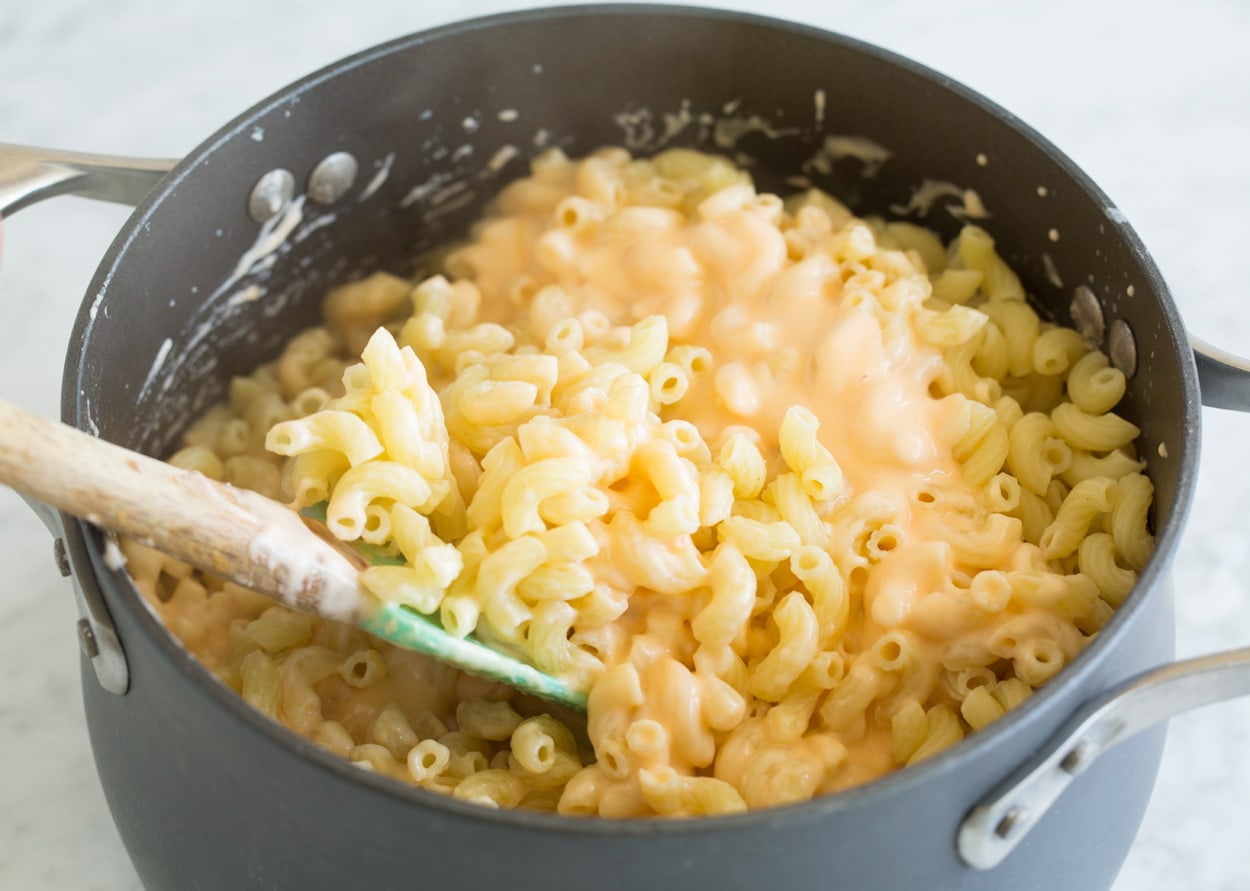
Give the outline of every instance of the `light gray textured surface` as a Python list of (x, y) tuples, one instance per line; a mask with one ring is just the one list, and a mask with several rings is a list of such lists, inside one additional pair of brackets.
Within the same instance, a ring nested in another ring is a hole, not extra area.
[[(1238, 0), (1197, 0), (1191, 3), (1060, 0), (1025, 6), (997, 0), (948, 0), (939, 4), (899, 0), (724, 2), (837, 30), (907, 54), (987, 94), (1048, 136), (1102, 185), (1152, 249), (1193, 332), (1228, 349), (1250, 353), (1250, 290), (1244, 217), (1250, 198), (1250, 8)], [(195, 6), (143, 0), (48, 0), (0, 5), (0, 141), (169, 157), (186, 151), (243, 108), (311, 70), (358, 49), (429, 25), (521, 6), (505, 2), (241, 2), (226, 0)], [(0, 559), (6, 584), (0, 602), (0, 746), (0, 888), (138, 888), (98, 787), (79, 703), (74, 609), (69, 584), (58, 576), (47, 534), (8, 490), (0, 492)], [(1174, 722), (1152, 807), (1114, 891), (1249, 890), (1250, 701), (1211, 708)], [(0, 373), (4, 396), (51, 417), (57, 415), (60, 369), (72, 318), (97, 262), (126, 216), (125, 209), (66, 199), (30, 209), (5, 225), (0, 291)], [(1208, 410), (1196, 508), (1175, 565), (1180, 652), (1187, 656), (1250, 643), (1250, 473), (1245, 469), (1250, 418)]]

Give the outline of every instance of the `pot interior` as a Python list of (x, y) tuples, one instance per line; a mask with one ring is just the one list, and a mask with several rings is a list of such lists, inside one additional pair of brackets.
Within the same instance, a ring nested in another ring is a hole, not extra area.
[[(230, 378), (272, 358), (293, 334), (318, 320), (319, 301), (329, 287), (379, 269), (413, 275), (419, 256), (462, 237), (505, 183), (528, 172), (528, 160), (552, 146), (576, 157), (603, 145), (623, 145), (640, 156), (678, 145), (719, 152), (748, 165), (760, 188), (787, 194), (809, 184), (826, 190), (861, 214), (907, 219), (953, 237), (979, 203), (988, 215), (972, 220), (987, 228), (1045, 316), (1070, 324), (1074, 289), (1083, 285), (1096, 296), (1108, 323), (1123, 321), (1135, 337), (1137, 364), (1121, 411), (1144, 430), (1139, 445), (1155, 484), (1156, 559), (1142, 580), (1148, 584), (1174, 544), (1196, 461), (1198, 406), (1193, 363), (1175, 307), (1150, 259), (1108, 198), (1045, 141), (991, 104), (937, 75), (877, 49), (799, 26), (693, 9), (600, 9), (554, 11), (509, 18), (504, 42), (486, 20), (396, 41), (328, 68), (248, 111), (194, 151), (128, 223), (103, 263), (77, 321), (66, 367), (65, 414), (80, 426), (128, 447), (156, 455), (167, 454), (188, 422), (223, 395)], [(248, 217), (248, 192), (261, 176), (279, 167), (293, 173), (296, 197), (284, 213), (263, 227)], [(338, 201), (321, 205), (305, 193), (309, 175), (324, 157), (348, 151), (361, 166), (353, 187)]]

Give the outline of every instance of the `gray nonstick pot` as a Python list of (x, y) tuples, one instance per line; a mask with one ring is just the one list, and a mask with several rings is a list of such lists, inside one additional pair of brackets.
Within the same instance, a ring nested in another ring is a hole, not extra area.
[(410, 274), (414, 256), (463, 234), (497, 190), (548, 145), (576, 155), (613, 143), (643, 154), (673, 145), (699, 146), (748, 161), (760, 187), (790, 192), (797, 173), (866, 214), (902, 215), (953, 236), (973, 192), (994, 215), (986, 224), (1044, 312), (1095, 337), (1130, 378), (1124, 412), (1144, 431), (1138, 445), (1156, 487), (1156, 551), (1136, 590), (1090, 647), (1049, 685), (1008, 717), (931, 760), (858, 789), (800, 805), (712, 820), (615, 822), (487, 810), (364, 773), (265, 718), (217, 682), (170, 637), (105, 557), (102, 536), (90, 525), (42, 511), (79, 593), (85, 706), (100, 777), (121, 835), (145, 885), (151, 888), (540, 888), (817, 887), (843, 889), (1108, 889), (1126, 854), (1148, 800), (1163, 746), (1162, 719), (1197, 705), (1250, 692), (1250, 649), (1174, 665), (1169, 565), (1193, 493), (1202, 403), (1250, 411), (1250, 366), (1209, 349), (1194, 349), (1154, 263), (1114, 205), (1053, 146), (988, 101), (914, 63), (840, 36), (765, 19), (691, 8), (604, 6), (538, 11), (462, 23), (395, 41), (323, 69), (242, 114), (175, 165), (0, 147), (0, 214), (63, 191), (140, 204), (101, 264), (77, 317), (64, 371), (63, 418), (81, 428), (148, 454), (165, 454), (190, 419), (224, 394), (228, 378), (274, 356), (285, 339), (316, 319), (320, 297), (330, 285), (382, 268)]

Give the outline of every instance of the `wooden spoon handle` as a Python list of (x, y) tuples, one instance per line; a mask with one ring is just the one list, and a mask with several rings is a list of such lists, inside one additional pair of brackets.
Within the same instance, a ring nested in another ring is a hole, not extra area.
[(349, 622), (360, 616), (363, 601), (356, 568), (334, 547), (306, 528), (297, 513), (256, 493), (226, 485), (117, 446), (60, 423), (49, 421), (0, 399), (0, 480), (18, 491), (116, 533), (132, 537), (199, 568), (275, 598), (291, 607)]

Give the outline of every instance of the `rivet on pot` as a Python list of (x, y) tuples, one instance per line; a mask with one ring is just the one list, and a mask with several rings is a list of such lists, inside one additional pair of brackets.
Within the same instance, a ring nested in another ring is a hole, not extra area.
[(69, 561), (65, 544), (63, 539), (57, 538), (54, 543), (54, 555), (60, 574), (64, 577), (69, 577), (71, 574), (71, 567)]
[(1019, 807), (1013, 807), (1005, 813), (994, 828), (994, 834), (1000, 838), (1006, 839), (1010, 836), (1017, 826), (1024, 822), (1027, 817), (1027, 811)]
[(1132, 378), (1135, 374), (1137, 362), (1137, 351), (1135, 338), (1129, 325), (1123, 319), (1117, 319), (1110, 326), (1108, 337), (1108, 352), (1113, 366), (1118, 369), (1128, 378)]
[(293, 196), (295, 183), (293, 175), (285, 169), (274, 169), (263, 175), (257, 182), (250, 193), (248, 201), (248, 214), (257, 223), (265, 223), (280, 213)]
[(1088, 742), (1082, 742), (1069, 751), (1059, 764), (1059, 767), (1067, 773), (1075, 776), (1081, 772), (1097, 753), (1094, 746)]
[(90, 659), (94, 659), (99, 653), (99, 648), (93, 631), (87, 619), (82, 618), (77, 622), (77, 627), (79, 642), (83, 653)]
[(358, 164), (354, 156), (346, 152), (336, 152), (325, 157), (313, 170), (309, 178), (307, 192), (310, 199), (320, 204), (330, 204), (340, 199), (354, 184), (358, 171)]
[(1101, 344), (1105, 333), (1105, 321), (1103, 311), (1098, 299), (1090, 288), (1081, 284), (1075, 289), (1070, 306), (1070, 312), (1075, 329), (1086, 339), (1095, 344)]

